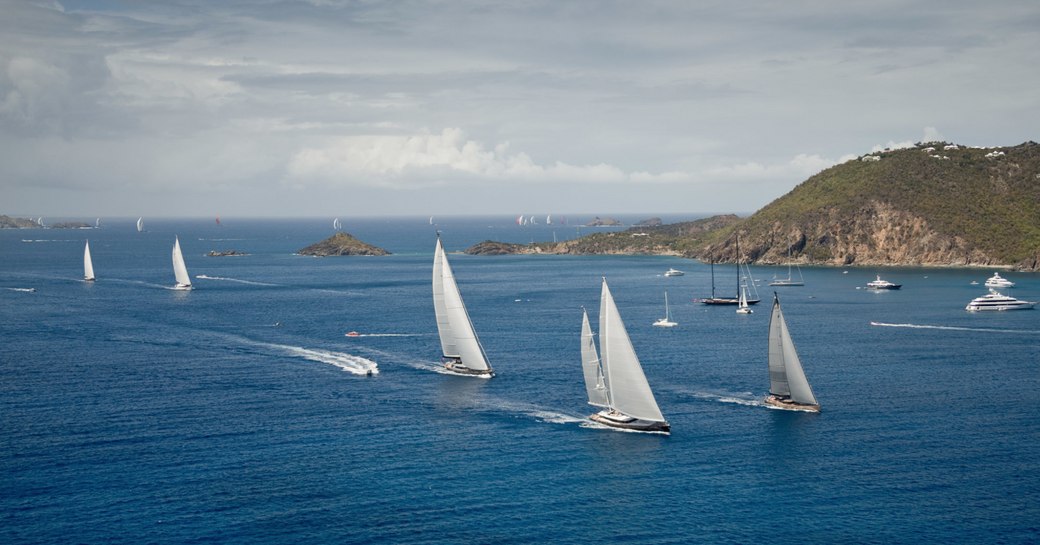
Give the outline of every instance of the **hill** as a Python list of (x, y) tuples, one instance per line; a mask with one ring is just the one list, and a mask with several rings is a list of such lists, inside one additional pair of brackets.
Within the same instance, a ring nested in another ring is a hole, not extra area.
[(349, 234), (341, 232), (337, 232), (332, 236), (318, 243), (306, 247), (296, 252), (301, 255), (317, 256), (321, 257), (328, 256), (361, 255), (368, 256), (377, 256), (390, 255), (390, 252), (363, 242)]
[(669, 225), (634, 227), (622, 232), (594, 234), (561, 243), (538, 243), (495, 249), (500, 253), (630, 254), (664, 254), (733, 263), (737, 258), (737, 240), (741, 258), (766, 265), (791, 261), (804, 264), (886, 266), (898, 265), (1004, 267), (1040, 271), (1040, 145), (1034, 142), (1003, 148), (968, 148), (944, 142), (930, 142), (910, 148), (873, 153), (834, 166), (815, 175), (744, 220), (731, 215)]
[(741, 255), (757, 263), (782, 263), (790, 259), (803, 263), (843, 265), (1004, 266), (1027, 270), (1040, 270), (1040, 145), (1030, 142), (1008, 148), (967, 148), (941, 142), (920, 144), (913, 148), (875, 153), (830, 168), (814, 176), (738, 224), (716, 234), (716, 241), (695, 249), (696, 255), (713, 254), (718, 259), (731, 261), (736, 258), (736, 234), (739, 233)]

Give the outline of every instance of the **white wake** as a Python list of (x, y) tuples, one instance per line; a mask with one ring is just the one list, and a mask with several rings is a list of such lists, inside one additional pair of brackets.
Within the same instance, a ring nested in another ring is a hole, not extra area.
[(277, 287), (279, 285), (277, 284), (246, 280), (224, 277), (214, 276), (210, 276), (203, 274), (195, 276), (196, 279), (211, 280), (231, 282), (252, 285), (273, 287)]
[(915, 324), (905, 323), (901, 324), (878, 322), (871, 321), (869, 325), (879, 327), (907, 328), (914, 329), (928, 329), (937, 330), (966, 331), (994, 333), (1040, 334), (1040, 331), (1034, 330), (1001, 329), (995, 328), (978, 328), (954, 326), (943, 326)]
[(276, 344), (255, 342), (254, 344), (288, 356), (303, 358), (312, 361), (329, 364), (340, 368), (345, 371), (358, 375), (374, 375), (379, 373), (377, 363), (371, 360), (362, 357), (349, 354), (324, 350)]

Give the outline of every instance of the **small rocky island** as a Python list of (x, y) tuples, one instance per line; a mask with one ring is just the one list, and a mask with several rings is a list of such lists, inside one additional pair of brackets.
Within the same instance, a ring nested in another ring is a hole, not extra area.
[(212, 257), (242, 256), (246, 256), (250, 254), (232, 249), (227, 250), (212, 250), (205, 255)]
[(510, 255), (528, 253), (529, 246), (524, 244), (508, 243), (489, 240), (485, 240), (465, 250), (464, 253), (471, 255)]
[(622, 222), (614, 218), (606, 217), (608, 218), (601, 218), (597, 216), (594, 219), (584, 225), (586, 227), (598, 227), (615, 226), (619, 226), (623, 225)]
[(318, 243), (306, 247), (296, 252), (300, 255), (323, 257), (328, 256), (350, 256), (354, 255), (369, 256), (381, 256), (390, 255), (390, 252), (378, 247), (362, 242), (351, 235), (343, 232), (338, 232), (332, 236)]

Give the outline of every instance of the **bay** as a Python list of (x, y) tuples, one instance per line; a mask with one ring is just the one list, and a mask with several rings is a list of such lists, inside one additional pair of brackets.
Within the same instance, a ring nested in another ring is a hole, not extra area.
[[(695, 261), (658, 256), (449, 256), (470, 315), (498, 376), (490, 381), (442, 374), (430, 292), (432, 253), (438, 229), (449, 253), (486, 239), (519, 242), (570, 238), (590, 231), (572, 226), (516, 226), (512, 218), (435, 218), (343, 219), (345, 231), (394, 253), (386, 257), (308, 258), (292, 252), (331, 235), (331, 220), (211, 220), (146, 218), (146, 232), (136, 233), (132, 219), (104, 219), (99, 230), (1, 230), (0, 235), (0, 538), (4, 543), (295, 543), (742, 543), (780, 539), (816, 542), (900, 543), (915, 542), (1027, 543), (1040, 539), (1040, 425), (1038, 421), (1040, 312), (968, 313), (963, 310), (992, 271), (953, 269), (802, 268), (806, 287), (777, 289), (791, 332), (823, 411), (818, 415), (767, 410), (766, 335), (771, 276), (787, 268), (751, 267), (763, 300), (749, 317), (692, 302), (711, 291), (711, 268)], [(607, 278), (672, 436), (623, 433), (589, 428), (578, 352), (582, 305), (596, 318), (601, 276)], [(196, 290), (174, 292), (169, 250), (178, 234)], [(1040, 300), (1039, 275), (1009, 272), (1018, 298)], [(83, 241), (89, 237), (98, 282), (81, 282)], [(859, 288), (879, 273), (904, 289), (877, 293)], [(676, 329), (654, 328), (668, 289)], [(733, 288), (733, 266), (718, 265), (715, 280), (720, 293)], [(228, 249), (249, 253), (238, 257), (205, 257), (206, 251)], [(687, 271), (683, 277), (663, 277), (669, 266)], [(379, 366), (373, 377), (362, 372), (370, 361)]]

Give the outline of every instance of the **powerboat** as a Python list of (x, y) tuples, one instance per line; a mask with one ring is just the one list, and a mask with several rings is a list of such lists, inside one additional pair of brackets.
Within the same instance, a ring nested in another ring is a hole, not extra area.
[(1001, 294), (995, 291), (991, 291), (990, 293), (972, 300), (965, 308), (968, 311), (998, 311), (1028, 309), (1032, 309), (1038, 303), (1019, 300), (1015, 298)]
[(1015, 283), (1007, 279), (1002, 277), (996, 271), (993, 276), (986, 280), (984, 285), (987, 287), (996, 288), (1001, 288), (1014, 287)]
[(869, 289), (880, 290), (895, 290), (901, 288), (901, 284), (896, 284), (880, 278), (880, 275), (876, 275), (876, 280), (868, 282), (865, 286)]
[(664, 274), (664, 276), (682, 276), (685, 274), (683, 271), (673, 268), (669, 268)]

